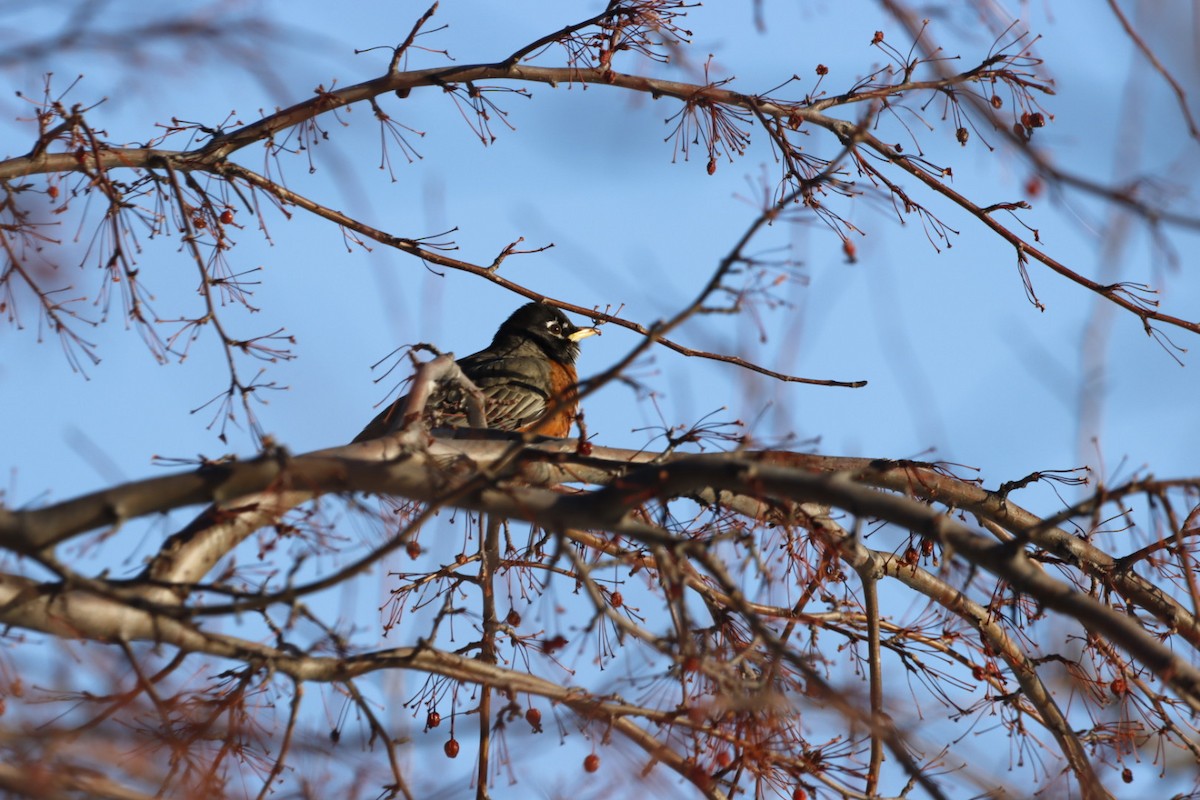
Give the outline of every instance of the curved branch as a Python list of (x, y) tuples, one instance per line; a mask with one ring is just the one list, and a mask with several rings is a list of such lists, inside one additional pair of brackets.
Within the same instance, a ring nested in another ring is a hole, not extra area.
[[(232, 131), (217, 133), (208, 143), (191, 151), (173, 151), (151, 148), (102, 147), (80, 156), (77, 152), (55, 153), (35, 150), (26, 155), (0, 161), (0, 180), (40, 173), (149, 168), (169, 162), (178, 170), (216, 172), (243, 170), (229, 164), (228, 158), (251, 144), (265, 141), (294, 126), (341, 107), (367, 101), (389, 92), (407, 93), (416, 88), (491, 80), (507, 80), (556, 86), (561, 82), (605, 85), (648, 94), (655, 98), (671, 97), (689, 104), (740, 109), (798, 124), (805, 123), (829, 131), (845, 143), (859, 142), (968, 212), (1016, 248), (1021, 259), (1027, 254), (1053, 271), (1137, 315), (1148, 329), (1151, 320), (1200, 334), (1200, 323), (1165, 314), (1127, 296), (1119, 286), (1103, 286), (1073, 271), (992, 218), (990, 212), (949, 187), (911, 159), (854, 124), (825, 114), (823, 108), (871, 99), (880, 91), (892, 98), (908, 90), (929, 89), (989, 79), (991, 71), (979, 68), (931, 82), (900, 83), (874, 92), (857, 91), (840, 98), (810, 104), (787, 103), (732, 91), (713, 84), (703, 85), (621, 73), (604, 68), (541, 67), (517, 63), (499, 62), (391, 73), (341, 89), (319, 92), (315, 97)], [(380, 240), (436, 263), (462, 270), (464, 263), (436, 256), (406, 240), (380, 233)], [(467, 271), (488, 275), (489, 269), (475, 266)], [(535, 299), (537, 294), (522, 289), (522, 295)]]

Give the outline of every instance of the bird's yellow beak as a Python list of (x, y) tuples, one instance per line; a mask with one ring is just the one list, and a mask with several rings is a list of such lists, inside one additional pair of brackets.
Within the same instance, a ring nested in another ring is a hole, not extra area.
[(597, 328), (593, 327), (588, 327), (584, 328), (580, 328), (567, 336), (573, 342), (578, 342), (583, 339), (595, 335), (600, 335), (601, 331)]

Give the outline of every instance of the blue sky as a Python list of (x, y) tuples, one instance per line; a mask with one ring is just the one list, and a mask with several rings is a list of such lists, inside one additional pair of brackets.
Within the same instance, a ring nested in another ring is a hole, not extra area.
[[(808, 282), (781, 288), (793, 308), (764, 313), (765, 345), (751, 320), (705, 317), (679, 333), (684, 342), (739, 353), (802, 376), (870, 380), (861, 391), (787, 385), (658, 350), (638, 374), (655, 393), (667, 424), (683, 423), (726, 406), (725, 417), (753, 421), (757, 438), (820, 437), (822, 452), (901, 456), (928, 451), (980, 467), (996, 483), (1042, 467), (1080, 464), (1079, 441), (1097, 435), (1106, 458), (1151, 464), (1158, 474), (1186, 473), (1198, 423), (1179, 400), (1198, 386), (1192, 370), (1179, 368), (1127, 315), (1117, 314), (1112, 326), (1105, 414), (1097, 431), (1078, 431), (1082, 329), (1095, 300), (1035, 264), (1030, 272), (1046, 313), (1025, 303), (1012, 254), (967, 216), (912, 187), (961, 236), (937, 253), (912, 218), (903, 227), (876, 203), (847, 201), (837, 209), (869, 234), (858, 240), (859, 263), (847, 265), (838, 240), (819, 225), (777, 226), (757, 243), (761, 252), (785, 247)], [(397, 118), (428, 133), (413, 140), (424, 160), (396, 166), (395, 183), (379, 168), (378, 130), (361, 108), (326, 126), (332, 137), (315, 151), (315, 175), (301, 156), (286, 167), (289, 186), (397, 234), (418, 236), (455, 226), (460, 258), (484, 263), (515, 238), (554, 249), (506, 262), (504, 273), (552, 296), (582, 305), (624, 304), (626, 316), (645, 323), (671, 313), (690, 296), (755, 213), (744, 200), (772, 157), (757, 134), (747, 155), (707, 176), (703, 158), (673, 164), (664, 120), (676, 107), (600, 87), (532, 87), (533, 100), (500, 96), (515, 132), (497, 124), (497, 142), (482, 148), (447, 100), (430, 91), (384, 105)], [(258, 315), (230, 318), (245, 336), (284, 326), (298, 338), (296, 363), (272, 366), (269, 375), (292, 390), (274, 394), (262, 414), (265, 428), (298, 452), (352, 437), (383, 393), (371, 381), (369, 365), (399, 344), (428, 340), (462, 355), (480, 347), (519, 299), (466, 275), (435, 276), (413, 259), (383, 250), (347, 252), (337, 231), (303, 217), (269, 220), (273, 246), (247, 228), (231, 255), (237, 267), (262, 267)], [(2, 381), (39, 387), (35, 422), (5, 431), (4, 451), (19, 470), (10, 497), (20, 503), (49, 489), (62, 497), (103, 479), (85, 464), (67, 474), (63, 465), (79, 460), (70, 430), (82, 431), (131, 478), (146, 474), (150, 455), (214, 454), (224, 449), (206, 429), (208, 415), (187, 413), (223, 387), (215, 343), (201, 339), (183, 365), (156, 366), (117, 318), (93, 334), (104, 361), (84, 380), (65, 369), (54, 342), (34, 347), (32, 335), (7, 331)], [(129, 78), (109, 60), (44, 65), (59, 75), (86, 74), (71, 100), (110, 99), (92, 114), (115, 139), (140, 140), (169, 116), (207, 121), (296, 101), (317, 85), (360, 81), (383, 68), (385, 54), (352, 55), (352, 48), (390, 41), (381, 19), (406, 32), (409, 18), (380, 6), (333, 18), (313, 5), (311, 16), (292, 12), (288, 23), (321, 38), (280, 42), (272, 66), (293, 94), (282, 98), (239, 71), (208, 63)], [(850, 21), (830, 10), (767, 7), (768, 34), (757, 34), (745, 9), (696, 9), (689, 20), (697, 58), (714, 52), (716, 68), (744, 92), (768, 88), (795, 71), (810, 89), (816, 62), (831, 66), (825, 87), (838, 91), (881, 58), (861, 33), (892, 27), (864, 5)], [(1064, 167), (1100, 178), (1113, 174), (1120, 95), (1130, 56), (1105, 15), (1073, 21), (1069, 37), (1052, 25), (1038, 44), (1060, 92), (1046, 103), (1056, 120), (1037, 134)], [(515, 21), (483, 4), (447, 3), (436, 18), (451, 26), (427, 40), (462, 62), (497, 58), (534, 34), (579, 17), (587, 4), (547, 4)], [(1039, 229), (1048, 251), (1085, 275), (1101, 274), (1100, 233), (1109, 222), (1087, 198), (1042, 196), (1023, 220)], [(1018, 198), (1029, 172), (1017, 158), (959, 147), (942, 128), (920, 136), (927, 153), (954, 168), (956, 188), (990, 201)], [(1140, 233), (1120, 255), (1121, 275), (1163, 287), (1163, 306), (1187, 318), (1196, 289), (1187, 262), (1190, 238), (1175, 233), (1183, 270), (1169, 274)], [(593, 397), (586, 408), (592, 430), (606, 443), (638, 445), (645, 436), (630, 429), (660, 423), (656, 411), (616, 385)], [(163, 317), (195, 313), (190, 276), (170, 241), (151, 244), (141, 261)], [(1170, 177), (1187, 176), (1196, 147), (1172, 125), (1145, 125), (1131, 159)], [(580, 370), (596, 372), (635, 344), (632, 335), (613, 329), (587, 346)], [(1165, 88), (1147, 77), (1139, 116), (1177, 115)], [(991, 44), (947, 24), (933, 31), (969, 59)], [(95, 286), (95, 274), (76, 271), (68, 254), (61, 272), (83, 290)], [(4, 392), (17, 413), (30, 414), (23, 391)], [(36, 92), (40, 66), (16, 78)], [(437, 55), (416, 54), (413, 67), (444, 63)], [(234, 435), (230, 449), (245, 453), (251, 442)], [(26, 146), (11, 124), (12, 153)], [(828, 151), (829, 143), (814, 135), (813, 152)], [(245, 152), (242, 163), (259, 167), (257, 152)]]

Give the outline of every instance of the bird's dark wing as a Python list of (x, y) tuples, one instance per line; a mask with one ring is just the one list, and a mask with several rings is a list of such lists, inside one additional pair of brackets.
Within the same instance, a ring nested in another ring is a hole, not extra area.
[[(458, 365), (484, 395), (486, 403), (487, 425), (492, 429), (512, 431), (533, 423), (545, 413), (549, 404), (549, 369), (545, 359), (523, 352), (523, 347), (497, 355), (491, 351), (483, 351), (459, 360)], [(447, 381), (439, 384), (431, 393), (426, 406), (425, 422), (431, 427), (464, 427), (468, 426), (466, 393), (458, 383)], [(357, 442), (377, 438), (390, 432), (403, 423), (402, 415), (409, 398), (405, 395), (381, 411), (353, 441)]]
[[(517, 351), (497, 357), (482, 353), (462, 359), (459, 363), (465, 373), (484, 394), (489, 428), (504, 430), (515, 430), (536, 421), (547, 411), (549, 398), (549, 377), (548, 366), (544, 358), (530, 357)], [(465, 395), (459, 387), (451, 386), (448, 390), (444, 409), (439, 413), (452, 414), (443, 425), (465, 426)]]

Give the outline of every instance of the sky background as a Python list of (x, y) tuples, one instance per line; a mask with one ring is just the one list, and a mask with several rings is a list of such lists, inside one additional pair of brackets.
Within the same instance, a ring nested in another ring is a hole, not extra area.
[[(842, 455), (953, 461), (975, 470), (988, 488), (1038, 470), (1089, 466), (1109, 484), (1146, 472), (1165, 478), (1200, 473), (1198, 338), (1166, 330), (1184, 349), (1181, 366), (1126, 313), (1109, 311), (1083, 290), (1034, 263), (1029, 272), (1045, 312), (1026, 302), (1013, 252), (970, 217), (901, 176), (900, 182), (958, 233), (949, 248), (934, 249), (914, 217), (902, 221), (876, 201), (836, 199), (835, 210), (868, 234), (856, 239), (858, 263), (847, 264), (839, 239), (820, 223), (774, 226), (749, 249), (793, 258), (799, 265), (777, 295), (787, 303), (756, 315), (700, 317), (673, 335), (686, 345), (730, 353), (800, 377), (870, 381), (860, 390), (789, 384), (657, 348), (631, 371), (654, 401), (622, 384), (608, 385), (585, 403), (589, 431), (603, 446), (642, 447), (659, 427), (712, 419), (745, 421), (754, 441)], [(516, 238), (550, 250), (505, 261), (502, 274), (556, 299), (584, 306), (623, 306), (620, 315), (647, 325), (687, 304), (756, 214), (761, 176), (778, 174), (764, 137), (755, 130), (747, 154), (707, 175), (703, 153), (674, 159), (666, 120), (679, 104), (601, 87), (533, 85), (531, 98), (496, 95), (513, 129), (494, 122), (495, 142), (483, 147), (442, 92), (421, 89), (406, 99), (380, 98), (386, 112), (427, 135), (409, 138), (422, 157), (410, 165), (392, 146), (393, 177), (380, 168), (379, 130), (364, 107), (321, 120), (330, 137), (311, 153), (283, 162), (288, 187), (398, 236), (421, 237), (455, 227), (456, 257), (484, 265)], [(480, 348), (522, 299), (466, 274), (436, 274), (411, 257), (379, 247), (347, 249), (339, 230), (304, 215), (268, 215), (269, 244), (239, 210), (235, 268), (259, 268), (255, 315), (229, 309), (233, 335), (256, 336), (283, 326), (297, 339), (295, 362), (268, 365), (268, 377), (287, 387), (259, 410), (264, 429), (295, 453), (346, 443), (370, 419), (395, 380), (376, 385), (370, 366), (398, 346), (424, 341), (463, 356)], [(214, 338), (202, 336), (184, 363), (157, 364), (117, 312), (92, 332), (103, 361), (83, 375), (71, 372), (53, 336), (39, 343), (33, 305), (24, 305), (25, 330), (0, 325), (0, 482), (7, 505), (51, 503), (119, 481), (161, 474), (154, 457), (250, 455), (255, 447), (245, 430), (232, 429), (226, 445), (208, 427), (211, 411), (189, 412), (225, 388), (223, 357)], [(69, 52), (3, 65), (8, 88), (37, 96), (46, 71), (60, 88), (83, 73), (68, 102), (106, 102), (87, 115), (115, 141), (144, 141), (172, 117), (212, 124), (304, 100), (317, 85), (349, 85), (383, 73), (391, 51), (353, 52), (402, 40), (423, 4), (281, 2), (229, 4), (277, 22), (254, 71), (233, 51)], [(1138, 59), (1107, 10), (1035, 2), (1016, 5), (1058, 93), (1041, 101), (1054, 120), (1033, 137), (1062, 168), (1104, 182), (1144, 174), (1194, 216), (1198, 144), (1187, 133), (1171, 89)], [(872, 2), (765, 2), (761, 32), (748, 3), (710, 3), (689, 12), (694, 68), (713, 53), (712, 75), (747, 93), (762, 92), (797, 74), (793, 96), (812, 90), (818, 62), (830, 68), (822, 88), (841, 92), (884, 59), (868, 42), (876, 29), (904, 53), (910, 41)], [(1042, 192), (1023, 216), (1051, 255), (1087, 277), (1151, 282), (1166, 313), (1200, 319), (1195, 233), (1163, 229), (1178, 258), (1174, 265), (1139, 224), (1113, 238), (1122, 222), (1085, 195)], [(465, 63), (497, 60), (537, 37), (595, 12), (600, 3), (526, 1), (516, 13), (510, 4), (446, 1), (434, 20), (449, 27), (420, 41)], [(929, 160), (953, 167), (955, 189), (983, 204), (1024, 198), (1029, 167), (1011, 152), (989, 152), (976, 135), (962, 148), (934, 102), (924, 114), (935, 130), (911, 124)], [(1155, 16), (1122, 4), (1193, 99), (1197, 81), (1197, 21), (1192, 3), (1169, 0)], [(173, 238), (149, 243), (138, 260), (163, 318), (198, 314), (194, 269)], [(996, 38), (966, 11), (933, 19), (932, 33), (962, 69), (979, 63)], [(0, 43), (52, 32), (62, 23), (59, 3), (29, 9), (6, 4)], [(583, 346), (580, 375), (599, 373), (638, 344), (635, 335), (610, 325)], [(0, 148), (7, 157), (28, 151), (32, 140), (27, 108), (10, 91), (0, 102)], [(84, 254), (90, 226), (59, 256), (62, 281), (92, 294), (101, 274)], [(1061, 501), (1037, 486), (1015, 499), (1035, 511), (1053, 512)], [(413, 51), (411, 69), (447, 64), (439, 54)], [(812, 153), (836, 152), (829, 136), (812, 134)], [(664, 69), (626, 60), (617, 69), (667, 75)], [(261, 152), (251, 146), (235, 160), (260, 170)], [(145, 551), (109, 555), (133, 571)], [(57, 235), (71, 242), (79, 220), (66, 215)], [(902, 128), (886, 122), (880, 138), (908, 142)], [(1089, 358), (1089, 342), (1102, 355), (1103, 374)], [(115, 27), (123, 15), (112, 14), (94, 24)]]

